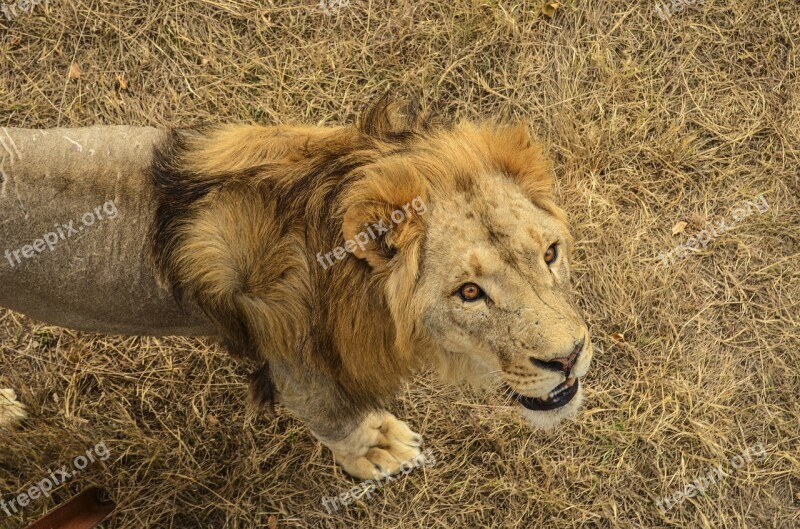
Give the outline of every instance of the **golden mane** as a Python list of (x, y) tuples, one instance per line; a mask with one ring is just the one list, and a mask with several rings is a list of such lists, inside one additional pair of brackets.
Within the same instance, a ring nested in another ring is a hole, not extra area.
[(391, 212), (418, 197), (427, 202), (432, 193), (470, 193), (487, 174), (505, 174), (535, 204), (565, 222), (564, 213), (553, 203), (551, 170), (539, 144), (532, 141), (525, 125), (479, 124), (435, 125), (412, 109), (401, 110), (384, 99), (368, 111), (356, 126), (336, 127), (225, 125), (172, 131), (166, 141), (156, 149), (152, 171), (158, 199), (157, 215), (151, 231), (153, 261), (157, 270), (178, 298), (192, 298), (218, 326), (230, 353), (258, 363), (253, 389), (259, 403), (274, 398), (269, 372), (270, 361), (321, 373), (335, 381), (344, 399), (355, 410), (373, 409), (393, 395), (412, 369), (419, 365), (425, 337), (419, 335), (418, 314), (410, 300), (422, 265), (427, 217), (418, 214), (326, 270), (317, 264), (317, 256), (349, 241), (364, 227), (388, 218)]

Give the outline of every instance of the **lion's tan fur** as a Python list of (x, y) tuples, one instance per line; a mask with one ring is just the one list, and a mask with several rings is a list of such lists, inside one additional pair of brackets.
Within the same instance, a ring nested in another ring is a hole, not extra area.
[[(425, 243), (439, 203), (457, 195), (491, 194), (491, 178), (500, 178), (562, 227), (571, 246), (564, 213), (553, 203), (551, 170), (539, 144), (531, 140), (526, 126), (462, 123), (451, 126), (431, 126), (414, 117), (404, 120), (388, 106), (379, 103), (357, 126), (330, 128), (299, 126), (262, 127), (247, 125), (231, 125), (176, 132), (157, 154), (154, 170), (161, 206), (153, 233), (155, 262), (178, 295), (194, 299), (220, 328), (233, 352), (265, 366), (268, 381), (271, 362), (323, 376), (335, 388), (330, 391), (343, 401), (343, 416), (382, 406), (414, 368), (424, 363), (452, 362), (451, 374), (466, 374), (456, 364), (475, 369), (475, 362), (443, 349), (423, 325), (423, 312), (434, 293), (418, 292), (418, 282), (425, 264)], [(342, 244), (371, 223), (388, 219), (391, 212), (417, 197), (431, 205), (431, 216), (416, 215), (327, 270), (314, 257)], [(476, 242), (486, 235), (474, 232)]]
[(25, 417), (25, 408), (17, 399), (16, 393), (11, 388), (0, 388), (0, 428), (7, 428), (13, 426)]

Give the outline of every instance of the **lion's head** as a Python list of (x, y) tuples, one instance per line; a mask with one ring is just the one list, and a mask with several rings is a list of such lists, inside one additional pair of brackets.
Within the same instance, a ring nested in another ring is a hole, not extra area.
[[(533, 426), (550, 428), (577, 412), (584, 391), (579, 381), (587, 372), (592, 356), (591, 339), (570, 291), (570, 259), (573, 244), (564, 213), (553, 203), (551, 170), (539, 146), (531, 140), (525, 125), (508, 126), (459, 124), (442, 132), (424, 135), (424, 140), (365, 168), (365, 176), (345, 201), (344, 238), (351, 240), (377, 219), (383, 219), (390, 231), (352, 252), (368, 261), (384, 285), (387, 301), (396, 324), (398, 349), (411, 349), (438, 367), (447, 379), (465, 379), (485, 385), (501, 384)], [(425, 208), (408, 209), (415, 200), (424, 202)]]

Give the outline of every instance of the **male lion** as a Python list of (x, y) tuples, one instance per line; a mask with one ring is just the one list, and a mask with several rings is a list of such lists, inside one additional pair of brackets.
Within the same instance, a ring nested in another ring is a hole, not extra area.
[[(220, 125), (161, 133), (148, 128), (127, 132), (68, 132), (83, 154), (89, 143), (117, 155), (135, 192), (119, 193), (120, 175), (104, 188), (97, 170), (93, 184), (115, 195), (124, 224), (105, 223), (97, 230), (109, 230), (83, 254), (73, 248), (68, 265), (81, 267), (108, 291), (123, 291), (125, 298), (96, 311), (93, 289), (83, 283), (80, 302), (66, 303), (39, 285), (46, 271), (26, 273), (24, 266), (39, 267), (49, 255), (17, 263), (18, 272), (0, 269), (0, 282), (10, 285), (0, 303), (57, 324), (92, 330), (146, 334), (220, 334), (232, 354), (257, 363), (250, 390), (259, 405), (277, 399), (305, 422), (348, 473), (361, 479), (398, 471), (402, 463), (420, 455), (421, 437), (384, 408), (415, 368), (432, 364), (449, 380), (467, 380), (490, 386), (501, 385), (535, 427), (551, 428), (576, 412), (583, 397), (579, 380), (587, 371), (593, 353), (588, 331), (569, 292), (571, 240), (564, 213), (553, 203), (550, 165), (523, 125), (470, 124), (434, 125), (412, 111), (401, 113), (383, 99), (364, 115), (357, 126), (335, 127)], [(15, 138), (6, 131), (20, 160), (36, 148), (20, 131)], [(147, 178), (136, 180), (143, 158), (148, 162)], [(68, 172), (72, 151), (61, 164)], [(17, 206), (0, 200), (0, 210)], [(117, 152), (105, 147), (118, 140)]]

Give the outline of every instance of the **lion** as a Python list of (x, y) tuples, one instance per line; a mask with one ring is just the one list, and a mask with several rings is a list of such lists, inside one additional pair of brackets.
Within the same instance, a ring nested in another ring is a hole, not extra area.
[(550, 429), (576, 414), (583, 400), (582, 378), (587, 374), (593, 353), (589, 333), (569, 285), (573, 243), (565, 212), (554, 203), (552, 166), (524, 123), (442, 123), (382, 99), (371, 107), (354, 125), (336, 127), (233, 125), (210, 125), (170, 131), (155, 142), (150, 169), (152, 223), (144, 241), (154, 279), (189, 313), (200, 311), (233, 356), (254, 363), (249, 393), (257, 406), (279, 402), (305, 423), (314, 436), (332, 451), (334, 460), (350, 475), (364, 480), (398, 472), (403, 463), (420, 457), (423, 438), (386, 408), (415, 371), (432, 366), (446, 381), (502, 390), (534, 428)]
[(359, 126), (342, 128), (223, 126), (176, 132), (155, 152), (153, 172), (159, 203), (152, 235), (156, 267), (178, 297), (194, 300), (217, 326), (232, 354), (262, 363), (251, 384), (254, 399), (262, 404), (276, 397), (306, 424), (348, 474), (371, 479), (378, 472), (391, 473), (420, 453), (421, 437), (384, 409), (414, 369), (433, 364), (448, 380), (501, 381), (533, 425), (550, 429), (575, 412), (583, 397), (579, 379), (586, 374), (593, 353), (587, 329), (569, 290), (569, 264), (573, 243), (564, 214), (553, 201), (551, 170), (540, 145), (533, 142), (525, 126), (473, 125), (435, 126), (411, 112), (404, 119), (387, 103), (379, 103), (362, 118)]

